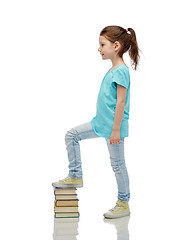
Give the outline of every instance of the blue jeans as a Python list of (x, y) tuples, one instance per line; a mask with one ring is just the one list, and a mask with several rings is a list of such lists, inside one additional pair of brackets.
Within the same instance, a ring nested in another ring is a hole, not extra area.
[[(94, 131), (91, 125), (91, 122), (86, 122), (88, 123), (83, 124), (71, 129), (66, 133), (65, 138), (66, 148), (68, 153), (69, 167), (69, 177), (74, 178), (78, 179), (83, 177), (81, 162), (80, 146), (79, 141), (86, 139), (98, 138), (99, 137)], [(118, 188), (118, 197), (121, 201), (128, 202), (130, 198), (129, 181), (127, 170), (125, 163), (124, 154), (124, 138), (119, 139), (121, 140), (119, 144), (110, 144), (110, 140), (111, 139), (105, 138), (110, 156), (110, 160), (112, 168), (115, 174), (116, 179)]]

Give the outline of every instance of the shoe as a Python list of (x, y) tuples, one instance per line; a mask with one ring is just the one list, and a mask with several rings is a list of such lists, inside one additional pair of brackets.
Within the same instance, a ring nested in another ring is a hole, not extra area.
[(129, 206), (127, 202), (124, 202), (118, 199), (116, 203), (116, 206), (108, 211), (109, 212), (104, 213), (104, 217), (107, 218), (118, 218), (126, 216), (129, 216), (130, 214)]
[(60, 180), (57, 182), (52, 183), (52, 186), (55, 187), (61, 188), (64, 187), (75, 187), (79, 188), (83, 187), (83, 181), (82, 177), (81, 179), (75, 179), (68, 176), (69, 177), (67, 177), (62, 180)]

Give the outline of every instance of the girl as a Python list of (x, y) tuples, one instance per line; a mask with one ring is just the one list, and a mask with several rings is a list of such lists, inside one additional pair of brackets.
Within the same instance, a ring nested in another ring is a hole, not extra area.
[(111, 165), (116, 178), (118, 189), (118, 199), (116, 203), (116, 206), (104, 214), (104, 217), (109, 218), (116, 218), (129, 215), (130, 213), (128, 202), (130, 198), (129, 179), (124, 157), (124, 138), (128, 137), (130, 100), (130, 79), (129, 68), (125, 63), (123, 59), (123, 54), (128, 51), (131, 59), (131, 64), (136, 71), (139, 60), (139, 51), (137, 42), (135, 32), (132, 28), (125, 29), (119, 26), (107, 26), (100, 32), (99, 41), (100, 46), (98, 50), (101, 55), (103, 60), (110, 59), (112, 62), (112, 68), (105, 74), (98, 94), (96, 116), (91, 121), (71, 129), (66, 133), (65, 138), (66, 148), (68, 152), (69, 168), (69, 172), (68, 177), (52, 184), (55, 187), (82, 187), (83, 185), (80, 149), (79, 141), (86, 139), (101, 137), (105, 138), (110, 156)]

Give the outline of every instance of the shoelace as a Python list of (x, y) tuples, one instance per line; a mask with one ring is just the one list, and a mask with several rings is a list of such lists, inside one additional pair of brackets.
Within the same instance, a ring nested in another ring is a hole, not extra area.
[(111, 211), (115, 211), (115, 212), (119, 211), (122, 206), (118, 205), (117, 205), (111, 209)]
[(66, 177), (66, 178), (62, 180), (65, 182), (69, 180), (69, 177)]

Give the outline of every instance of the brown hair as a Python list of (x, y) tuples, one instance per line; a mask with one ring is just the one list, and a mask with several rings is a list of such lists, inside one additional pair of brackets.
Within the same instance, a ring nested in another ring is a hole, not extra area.
[(128, 30), (130, 33), (130, 35), (127, 31), (127, 30), (119, 26), (111, 25), (113, 26), (108, 26), (101, 30), (100, 35), (106, 37), (109, 41), (113, 43), (116, 41), (117, 41), (121, 44), (121, 48), (118, 54), (121, 58), (125, 52), (129, 51), (129, 55), (131, 59), (131, 65), (134, 66), (134, 70), (136, 70), (139, 62), (140, 57), (139, 52), (138, 44), (137, 43), (135, 31), (131, 28), (128, 28)]

